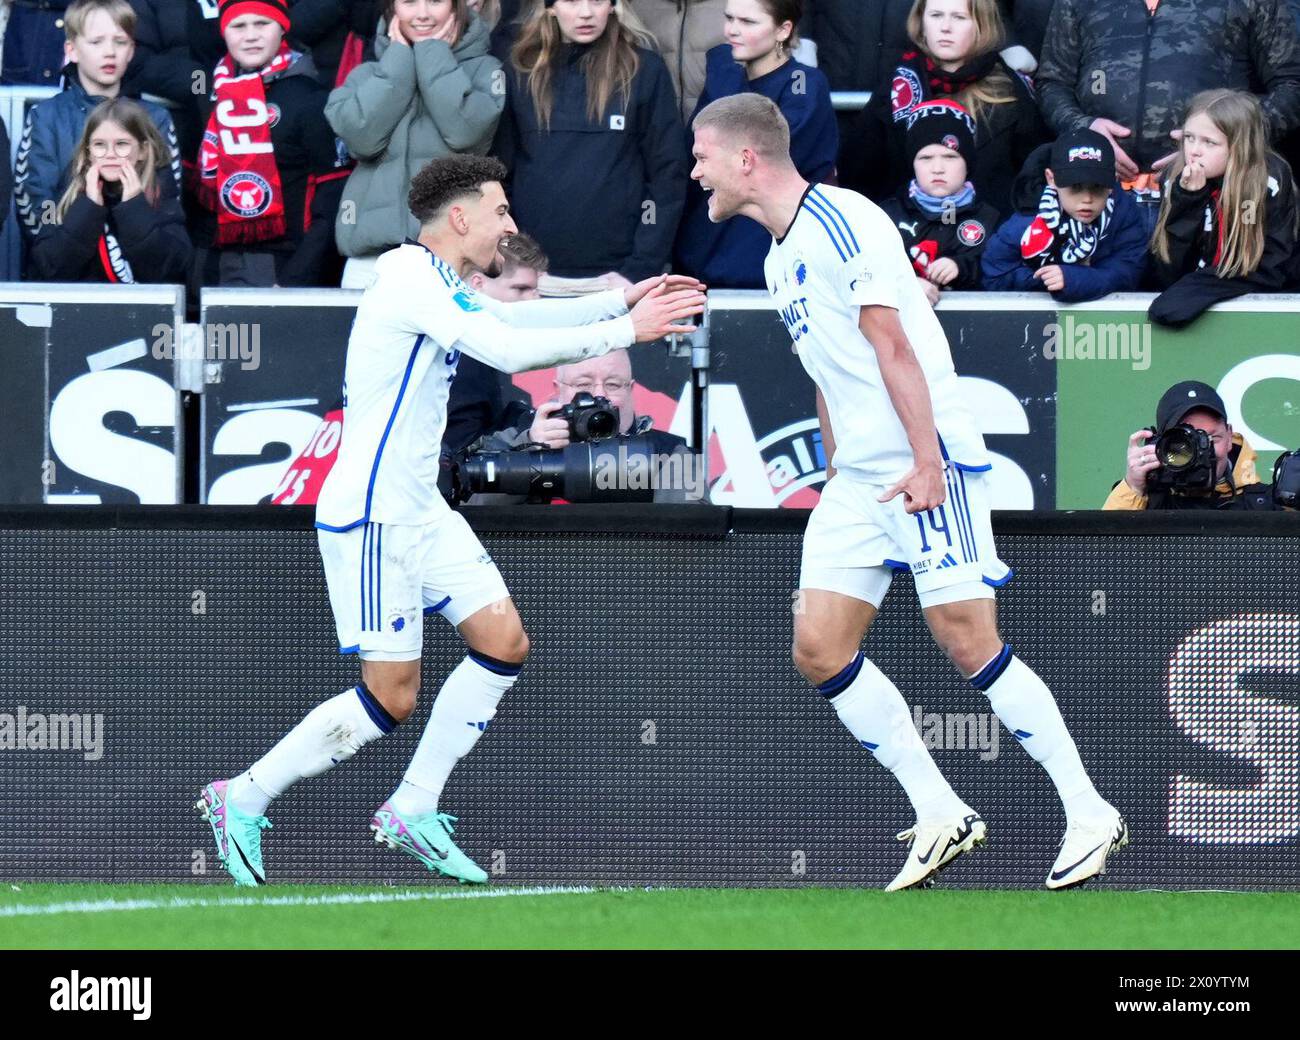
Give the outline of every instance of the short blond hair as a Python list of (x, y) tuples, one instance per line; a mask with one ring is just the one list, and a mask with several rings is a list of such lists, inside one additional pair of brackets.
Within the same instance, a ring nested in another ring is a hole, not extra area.
[(86, 24), (91, 14), (97, 11), (103, 11), (113, 20), (114, 24), (124, 32), (134, 41), (137, 22), (137, 15), (128, 0), (76, 0), (66, 8), (64, 19), (65, 32), (67, 40), (72, 41), (84, 34)]
[(790, 129), (787, 120), (774, 102), (761, 94), (747, 92), (721, 98), (711, 103), (697, 114), (692, 125), (695, 130), (711, 128), (731, 141), (752, 149), (758, 155), (772, 162), (790, 162)]

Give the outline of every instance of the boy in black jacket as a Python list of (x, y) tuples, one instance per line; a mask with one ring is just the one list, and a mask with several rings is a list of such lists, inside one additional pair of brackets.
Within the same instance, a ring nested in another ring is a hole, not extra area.
[(907, 152), (913, 157), (914, 179), (894, 197), (884, 200), (880, 207), (897, 225), (921, 286), (933, 306), (943, 288), (974, 290), (980, 287), (980, 257), (998, 219), (997, 209), (977, 199), (975, 187), (967, 180), (967, 159), (974, 154), (975, 123), (965, 109), (951, 101), (933, 101), (920, 104), (910, 117), (906, 133)]

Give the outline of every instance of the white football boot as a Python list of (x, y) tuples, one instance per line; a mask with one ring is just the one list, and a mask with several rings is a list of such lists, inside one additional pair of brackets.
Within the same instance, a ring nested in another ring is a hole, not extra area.
[(962, 817), (925, 825), (919, 823), (897, 835), (898, 840), (911, 842), (907, 859), (899, 873), (885, 890), (892, 892), (919, 886), (929, 887), (937, 874), (948, 866), (959, 856), (985, 844), (987, 831), (986, 824), (978, 814), (972, 812)]
[(1069, 823), (1057, 858), (1046, 880), (1046, 888), (1055, 890), (1077, 886), (1096, 876), (1105, 874), (1108, 856), (1129, 844), (1129, 834), (1125, 819), (1115, 810), (1112, 818), (1095, 821), (1076, 821)]

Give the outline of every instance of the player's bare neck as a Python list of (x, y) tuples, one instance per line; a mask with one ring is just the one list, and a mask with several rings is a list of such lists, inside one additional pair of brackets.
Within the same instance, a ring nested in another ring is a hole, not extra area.
[(781, 240), (788, 234), (810, 185), (795, 170), (788, 173), (772, 177), (755, 200), (740, 209), (741, 214), (750, 217), (763, 225), (774, 238)]
[(477, 269), (463, 253), (457, 240), (451, 236), (436, 234), (423, 229), (416, 239), (442, 261), (452, 267), (462, 279), (467, 278), (470, 271)]

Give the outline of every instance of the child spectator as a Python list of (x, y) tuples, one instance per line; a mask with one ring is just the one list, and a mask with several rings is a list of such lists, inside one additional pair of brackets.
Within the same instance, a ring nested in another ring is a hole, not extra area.
[(1160, 211), (1151, 247), (1155, 279), (1165, 290), (1150, 305), (1149, 318), (1162, 325), (1183, 326), (1214, 304), (1251, 292), (1278, 291), (1294, 281), (1296, 270), (1297, 215), (1296, 190), (1291, 169), (1283, 159), (1270, 149), (1259, 99), (1246, 92), (1220, 89), (1201, 92), (1192, 98), (1183, 126), (1180, 152), (1168, 169)]
[(967, 161), (975, 152), (975, 123), (968, 113), (952, 101), (931, 101), (918, 106), (909, 118), (906, 133), (906, 151), (913, 156), (914, 177), (908, 186), (880, 205), (898, 227), (922, 288), (932, 305), (938, 302), (941, 289), (974, 290), (980, 288), (980, 259), (998, 220), (997, 210), (981, 200), (967, 174)]
[[(748, 91), (765, 95), (778, 105), (790, 126), (791, 156), (801, 176), (815, 184), (832, 177), (838, 149), (838, 130), (827, 81), (821, 72), (791, 58), (796, 28), (802, 16), (803, 0), (727, 0), (724, 17), (726, 42), (707, 52), (707, 78), (696, 112), (719, 98)], [(708, 198), (696, 181), (688, 185), (686, 207), (676, 245), (679, 266), (715, 288), (764, 288), (763, 262), (772, 239), (760, 225), (743, 215), (719, 224), (708, 219)], [(688, 128), (687, 150), (692, 145)]]
[(161, 187), (172, 180), (168, 148), (150, 115), (139, 103), (120, 97), (101, 103), (89, 116), (73, 160), (69, 185), (56, 207), (55, 220), (43, 225), (32, 247), (30, 258), (32, 278), (44, 281), (134, 283), (184, 283), (192, 250), (178, 198)]
[[(65, 51), (69, 62), (63, 70), (63, 92), (29, 109), (19, 153), (15, 189), (16, 207), (26, 233), (33, 238), (54, 218), (54, 211), (69, 186), (72, 165), (89, 115), (102, 101), (120, 96), (121, 85), (134, 50), (135, 12), (127, 0), (79, 0), (68, 7), (64, 21)], [(168, 147), (159, 188), (167, 198), (180, 196), (180, 164), (172, 122), (165, 108), (146, 102), (141, 102)]]
[(375, 40), (378, 59), (355, 68), (342, 86), (331, 93), (325, 111), (329, 123), (358, 162), (346, 184), (335, 231), (339, 251), (348, 258), (342, 286), (363, 289), (369, 282), (377, 255), (418, 235), (419, 227), (406, 202), (411, 179), (431, 160), (458, 153), (487, 154), (505, 103), (500, 63), (488, 53), (490, 34), (485, 24), (469, 9), (466, 0), (389, 0), (384, 11), (384, 29)]
[(515, 222), (530, 229), (550, 257), (553, 275), (578, 278), (604, 277), (612, 286), (625, 287), (667, 269), (685, 198), (688, 170), (683, 128), (670, 76), (649, 35), (624, 23), (615, 0), (542, 0), (524, 24), (508, 65), (506, 105), (493, 149), (511, 171), (510, 188)]
[(316, 80), (310, 58), (290, 48), (283, 38), (291, 23), (283, 0), (221, 0), (220, 27), (229, 52), (214, 69), (212, 111), (199, 155), (197, 195), (206, 212), (196, 238), (196, 277), (201, 285), (265, 286), (323, 286), (334, 273), (334, 224), (346, 171), (336, 140), (323, 114), (326, 93)]
[(968, 164), (970, 179), (979, 186), (984, 201), (994, 206), (1002, 217), (1012, 213), (1012, 181), (1033, 149), (1050, 138), (1027, 80), (1010, 67), (998, 50), (1004, 38), (1004, 26), (995, 0), (915, 0), (906, 24), (915, 48), (904, 53), (877, 86), (859, 122), (860, 139), (851, 153), (860, 157), (860, 164), (841, 171), (842, 182), (880, 200), (891, 195), (912, 179), (911, 158), (905, 154), (905, 129), (908, 116), (922, 102), (945, 99), (955, 101), (970, 113), (976, 124), (976, 154)]
[(1021, 212), (1007, 220), (994, 235), (981, 260), (985, 289), (1021, 291), (1046, 290), (1061, 302), (1080, 302), (1137, 288), (1145, 267), (1147, 241), (1137, 205), (1115, 182), (1115, 157), (1110, 141), (1098, 132), (1083, 128), (1033, 152), (1016, 183)]

